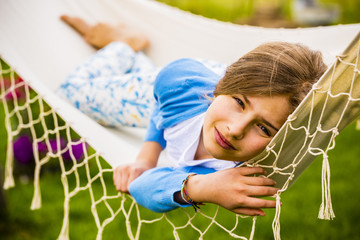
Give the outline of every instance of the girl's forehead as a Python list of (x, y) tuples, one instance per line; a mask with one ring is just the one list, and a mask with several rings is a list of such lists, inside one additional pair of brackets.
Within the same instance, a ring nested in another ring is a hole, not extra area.
[(241, 92), (243, 93), (236, 93), (232, 95), (236, 96), (240, 96), (248, 98), (252, 98), (273, 99), (278, 99), (280, 98), (285, 99), (289, 101), (290, 97), (289, 94), (280, 94), (276, 93), (276, 94), (269, 92), (251, 93), (245, 93)]

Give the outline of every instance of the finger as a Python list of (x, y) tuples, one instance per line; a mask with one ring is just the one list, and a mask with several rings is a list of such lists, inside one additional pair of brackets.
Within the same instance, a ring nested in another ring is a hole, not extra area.
[(91, 26), (84, 21), (83, 19), (76, 17), (71, 17), (67, 15), (63, 15), (59, 18), (62, 20), (70, 26), (75, 30), (82, 35), (86, 35), (86, 34), (89, 30)]
[(120, 191), (123, 192), (127, 193), (128, 191), (128, 187), (129, 171), (129, 166), (124, 166), (124, 168), (122, 170), (120, 184)]
[(120, 191), (121, 181), (121, 173), (120, 169), (116, 168), (113, 173), (113, 179), (115, 187), (117, 191)]
[(260, 199), (262, 198), (247, 197), (242, 203), (239, 207), (259, 208), (275, 208), (276, 206), (276, 201), (274, 200)]
[(240, 214), (251, 216), (265, 216), (265, 212), (263, 210), (256, 208), (236, 208), (232, 210), (231, 211), (235, 213)]
[(239, 169), (236, 171), (239, 171), (239, 174), (246, 176), (248, 175), (259, 174), (266, 174), (266, 172), (263, 168), (257, 167), (239, 167), (235, 169)]
[(248, 186), (244, 192), (246, 195), (251, 196), (255, 196), (259, 197), (262, 196), (272, 196), (276, 194), (280, 189), (272, 187), (262, 186)]
[(128, 179), (127, 186), (130, 186), (130, 183), (138, 177), (142, 172), (139, 171), (141, 170), (134, 168), (136, 169), (132, 169), (129, 175)]
[(264, 177), (250, 177), (246, 176), (241, 180), (245, 183), (249, 185), (260, 186), (272, 186), (276, 185), (276, 182), (274, 180)]

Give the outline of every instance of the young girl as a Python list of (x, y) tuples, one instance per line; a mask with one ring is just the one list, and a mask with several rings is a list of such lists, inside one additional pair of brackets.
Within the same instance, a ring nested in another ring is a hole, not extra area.
[[(117, 190), (130, 193), (138, 203), (156, 212), (164, 212), (180, 207), (192, 206), (196, 209), (200, 203), (214, 203), (234, 212), (249, 215), (265, 215), (262, 209), (275, 207), (275, 201), (258, 198), (273, 195), (278, 191), (273, 180), (260, 176), (266, 174), (262, 168), (234, 167), (240, 163), (251, 159), (261, 152), (275, 135), (291, 113), (326, 69), (321, 54), (301, 45), (282, 42), (265, 43), (253, 50), (228, 67), (224, 75), (220, 74), (221, 65), (201, 62), (193, 59), (181, 59), (173, 62), (166, 66), (159, 72), (140, 51), (148, 46), (149, 42), (146, 37), (123, 26), (117, 27), (101, 24), (91, 27), (81, 19), (63, 16), (63, 20), (82, 34), (87, 42), (98, 48), (105, 47), (72, 74), (61, 87), (61, 92), (80, 109), (105, 124), (114, 126), (126, 123), (135, 126), (144, 126), (148, 117), (150, 121), (144, 143), (135, 162), (127, 165), (119, 166), (114, 169), (114, 183)], [(166, 146), (168, 159), (176, 163), (176, 167), (157, 168), (157, 162), (160, 154)]]

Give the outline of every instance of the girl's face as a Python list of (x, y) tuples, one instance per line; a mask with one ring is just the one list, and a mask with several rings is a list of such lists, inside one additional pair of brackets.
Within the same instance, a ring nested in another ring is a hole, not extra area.
[(213, 157), (219, 159), (235, 161), (246, 161), (251, 159), (262, 151), (274, 136), (286, 120), (290, 112), (290, 104), (287, 96), (260, 97), (240, 95), (219, 95), (213, 101), (206, 113), (203, 128), (203, 141), (206, 151)]

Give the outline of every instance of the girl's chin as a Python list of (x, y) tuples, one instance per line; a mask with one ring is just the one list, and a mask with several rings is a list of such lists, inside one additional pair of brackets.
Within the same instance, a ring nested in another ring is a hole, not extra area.
[(222, 148), (215, 142), (214, 144), (214, 142), (210, 144), (209, 145), (205, 143), (204, 143), (206, 151), (214, 158), (223, 160), (232, 161), (238, 161), (233, 159), (235, 158), (233, 156), (229, 156), (229, 154), (225, 153), (223, 148)]
[(217, 159), (229, 161), (234, 161), (234, 158), (230, 156), (223, 154), (224, 153), (214, 152), (208, 151), (212, 157)]

